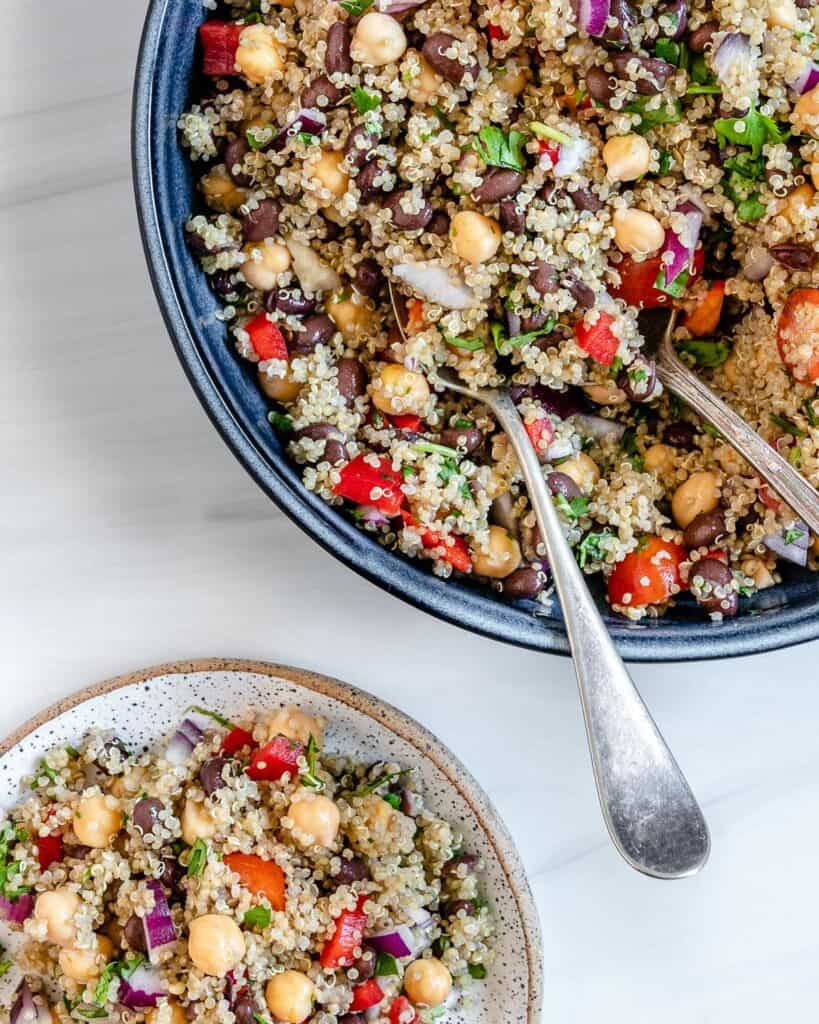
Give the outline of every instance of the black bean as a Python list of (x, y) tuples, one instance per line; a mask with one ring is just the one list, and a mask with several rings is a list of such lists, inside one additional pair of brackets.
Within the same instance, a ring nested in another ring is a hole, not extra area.
[(422, 47), (422, 53), (424, 57), (433, 68), (437, 72), (446, 80), (455, 86), (468, 85), (464, 80), (468, 74), (472, 82), (467, 86), (474, 88), (480, 68), (477, 60), (471, 60), (468, 65), (464, 65), (454, 58), (447, 55), (447, 51), (459, 41), (453, 36), (445, 32), (437, 32), (427, 38)]
[(353, 282), (354, 286), (359, 293), (369, 298), (374, 298), (380, 293), (384, 286), (385, 280), (380, 266), (374, 258), (365, 258), (357, 265)]
[(525, 176), (521, 173), (512, 169), (494, 168), (487, 173), (482, 182), (472, 193), (473, 200), (478, 203), (493, 203), (515, 194), (524, 182)]
[(186, 243), (189, 249), (195, 256), (202, 257), (214, 254), (220, 250), (211, 248), (200, 233), (194, 230), (190, 230), (186, 228), (184, 235)]
[(616, 25), (607, 27), (602, 36), (604, 40), (626, 46), (630, 41), (629, 32), (638, 22), (637, 16), (628, 0), (612, 0), (608, 17), (616, 19)]
[(470, 427), (462, 428), (454, 427), (443, 430), (440, 435), (440, 441), (442, 445), (452, 448), (466, 454), (471, 454), (478, 450), (484, 443), (483, 433), (477, 427)]
[(769, 247), (769, 251), (776, 261), (789, 268), (798, 271), (807, 271), (813, 267), (817, 259), (817, 253), (811, 248), (806, 245), (792, 244), (785, 243)]
[(135, 805), (133, 811), (133, 820), (136, 827), (140, 830), (143, 835), (152, 834), (153, 830), (159, 819), (159, 814), (164, 808), (163, 804), (159, 799), (146, 797), (138, 801)]
[(545, 325), (550, 316), (543, 309), (538, 309), (527, 316), (522, 317), (520, 323), (520, 334), (526, 334), (538, 330)]
[(553, 294), (559, 288), (559, 279), (557, 271), (552, 264), (544, 260), (538, 260), (531, 268), (529, 276), (529, 280), (533, 288), (541, 295)]
[(338, 1018), (338, 1024), (366, 1024), (366, 1019), (364, 1015), (357, 1013), (353, 1013), (349, 1014), (346, 1014)]
[(533, 600), (543, 591), (547, 578), (545, 573), (534, 566), (524, 566), (517, 569), (500, 582), (500, 593), (509, 600)]
[(557, 206), (560, 201), (565, 198), (566, 194), (565, 190), (559, 187), (555, 181), (549, 181), (543, 187), (540, 192), (540, 198), (545, 202), (553, 206)]
[[(674, 65), (658, 58), (643, 57), (630, 51), (613, 55), (611, 59), (614, 65), (616, 74), (622, 79), (633, 81), (638, 93), (644, 95), (655, 95), (662, 92), (668, 80), (677, 70)], [(629, 68), (635, 62), (639, 71), (630, 73)]]
[(463, 916), (470, 917), (475, 916), (477, 909), (475, 903), (471, 900), (454, 900), (443, 903), (440, 908), (442, 917), (447, 918), (454, 918), (463, 912)]
[(432, 218), (433, 212), (431, 205), (425, 201), (421, 204), (420, 209), (415, 212), (407, 212), (403, 205), (404, 198), (408, 193), (400, 191), (391, 194), (384, 204), (386, 208), (390, 210), (394, 226), (403, 230), (414, 230), (426, 228)]
[(687, 421), (679, 420), (666, 426), (663, 435), (663, 440), (666, 444), (688, 450), (693, 450), (696, 446), (696, 431), (693, 425)]
[(710, 546), (726, 533), (726, 525), (723, 512), (719, 510), (700, 514), (695, 517), (684, 530), (683, 538), (686, 546), (690, 549)]
[(134, 913), (127, 921), (123, 929), (123, 935), (130, 949), (136, 952), (147, 953), (147, 944), (143, 920)]
[(501, 201), (499, 209), (499, 218), (502, 229), (506, 232), (511, 232), (517, 235), (521, 235), (525, 233), (526, 227), (525, 211), (519, 206), (515, 198), (509, 198)]
[(338, 73), (349, 74), (352, 69), (352, 60), (350, 55), (351, 35), (347, 22), (341, 20), (334, 23), (327, 31), (325, 64), (326, 70), (332, 74)]
[(629, 367), (620, 374), (618, 381), (620, 387), (632, 402), (644, 402), (649, 400), (656, 391), (657, 385), (656, 365), (655, 361), (638, 355)]
[(592, 288), (581, 281), (577, 277), (570, 275), (565, 282), (565, 286), (570, 293), (575, 299), (578, 305), (584, 308), (589, 309), (594, 308), (596, 297)]
[(239, 137), (228, 144), (225, 151), (224, 158), (225, 165), (230, 176), (237, 185), (244, 187), (250, 186), (252, 180), (251, 176), (243, 172), (241, 168), (244, 158), (251, 149), (245, 138)]
[(344, 443), (343, 436), (337, 427), (329, 423), (313, 423), (299, 430), (295, 438), (308, 438), (312, 440), (325, 440), (323, 452), (316, 461), (325, 461), (335, 466), (338, 462), (348, 460), (349, 454)]
[(82, 844), (65, 844), (63, 847), (64, 859), (73, 858), (79, 860), (85, 860), (92, 851), (92, 848)]
[(593, 99), (604, 104), (608, 104), (614, 92), (614, 88), (612, 76), (599, 66), (594, 66), (586, 73), (585, 82), (586, 90)]
[(380, 125), (374, 121), (367, 124), (354, 127), (349, 133), (345, 142), (344, 151), (347, 163), (352, 167), (360, 169), (366, 164), (374, 148), (380, 142), (381, 132)]
[(688, 24), (689, 5), (687, 0), (673, 0), (661, 7), (655, 16), (663, 35), (673, 40), (678, 41), (684, 37)]
[(278, 231), (281, 206), (279, 202), (273, 199), (262, 199), (256, 208), (250, 211), (242, 217), (242, 229), (244, 240), (248, 242), (257, 242), (275, 236)]
[(244, 289), (244, 284), (236, 280), (233, 272), (226, 270), (217, 270), (209, 277), (209, 281), (216, 294), (224, 298), (234, 294), (238, 296)]
[(568, 190), (568, 195), (575, 208), (581, 211), (597, 212), (603, 207), (603, 203), (590, 188), (581, 187), (574, 190)]
[(809, 10), (813, 8), (816, 4), (818, 0), (796, 0), (796, 6), (801, 9), (805, 10)]
[(703, 609), (710, 613), (720, 612), (726, 618), (736, 616), (738, 609), (738, 594), (733, 585), (733, 573), (720, 559), (706, 558), (699, 561), (692, 566), (689, 577), (689, 586), (692, 594)]
[(315, 311), (317, 303), (315, 298), (307, 297), (300, 288), (293, 287), (279, 290), (275, 295), (273, 308), (288, 315), (305, 316)]
[(340, 857), (341, 865), (338, 872), (333, 879), (339, 884), (349, 885), (355, 882), (367, 881), (370, 877), (370, 872), (366, 862), (361, 856), (355, 856), (349, 859), (345, 857)]
[(362, 955), (353, 962), (352, 966), (358, 973), (356, 984), (367, 980), (373, 977), (375, 973), (377, 955), (374, 950), (370, 949), (365, 946), (362, 950)]
[(336, 105), (342, 96), (341, 91), (323, 74), (311, 82), (301, 91), (300, 100), (302, 108), (316, 109), (325, 111)]
[(385, 162), (378, 160), (372, 160), (365, 165), (355, 180), (363, 202), (370, 202), (380, 195), (392, 189), (391, 179), (389, 173), (389, 169)]
[(340, 235), (342, 231), (342, 227), (335, 222), (322, 217), (323, 223), (323, 229), (322, 240), (329, 242), (335, 241)]
[(182, 893), (181, 883), (186, 874), (186, 870), (175, 857), (169, 856), (162, 858), (162, 872), (159, 879), (165, 888), (178, 895)]
[(199, 775), (199, 780), (205, 794), (209, 796), (223, 788), (226, 784), (224, 777), (224, 770), (230, 763), (229, 759), (222, 757), (214, 757), (204, 762), (200, 768)]
[(573, 479), (566, 474), (558, 471), (555, 471), (548, 474), (546, 482), (552, 494), (556, 496), (560, 494), (568, 500), (582, 496), (582, 492)]
[(338, 390), (348, 405), (353, 404), (354, 400), (366, 392), (367, 374), (361, 362), (354, 357), (342, 357), (338, 363)]
[(707, 45), (712, 41), (712, 37), (719, 29), (719, 23), (715, 21), (708, 21), (688, 34), (687, 45), (693, 52), (702, 53)]
[(235, 1020), (235, 1024), (257, 1024), (259, 1018), (257, 1005), (253, 997), (248, 991), (240, 995), (232, 1007)]
[[(474, 873), (479, 863), (479, 857), (476, 855), (464, 853), (455, 856), (446, 862), (442, 870), (442, 874), (446, 877), (462, 877), (470, 875)], [(464, 868), (463, 872), (458, 869)]]
[(444, 210), (439, 210), (435, 211), (426, 229), (430, 233), (439, 236), (448, 236), (450, 227), (450, 218), (448, 213)]
[(336, 326), (327, 314), (316, 314), (305, 319), (302, 323), (302, 330), (291, 332), (289, 348), (300, 354), (309, 354), (320, 344), (329, 344), (336, 332)]

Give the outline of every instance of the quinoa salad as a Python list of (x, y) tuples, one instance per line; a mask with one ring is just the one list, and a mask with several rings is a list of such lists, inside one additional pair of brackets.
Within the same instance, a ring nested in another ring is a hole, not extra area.
[(221, 300), (228, 341), (252, 364), (270, 404), (270, 423), (301, 472), (304, 485), (391, 549), (428, 562), (439, 576), (476, 577), (510, 600), (550, 601), (549, 566), (514, 454), (488, 410), (436, 387), (436, 367), (452, 366), (467, 384), (511, 389), (580, 565), (588, 574), (603, 574), (611, 608), (632, 619), (660, 615), (686, 592), (712, 620), (737, 615), (742, 599), (779, 582), (786, 563), (817, 570), (819, 550), (805, 526), (722, 437), (661, 386), (646, 344), (674, 308), (676, 349), (728, 403), (814, 485), (819, 485), (819, 271), (817, 265), (819, 162), (819, 4), (814, 0), (475, 0), (230, 0), (210, 8), (199, 34), (192, 104), (178, 121), (182, 141), (197, 169), (199, 205), (185, 226), (186, 239)]
[(464, 847), (457, 830), (428, 810), (410, 766), (387, 763), (366, 764), (322, 749), (325, 722), (292, 705), (235, 723), (203, 708), (191, 708), (169, 741), (151, 752), (132, 752), (111, 733), (93, 732), (78, 746), (52, 749), (25, 784), (25, 796), (0, 822), (0, 918), (12, 932), (0, 969), (15, 986), (0, 1014), (12, 1024), (42, 1024), (92, 1020), (144, 1024), (424, 1024), (440, 1019), (470, 1020), (470, 1008), (492, 965), (493, 918), (480, 883), (482, 862)]

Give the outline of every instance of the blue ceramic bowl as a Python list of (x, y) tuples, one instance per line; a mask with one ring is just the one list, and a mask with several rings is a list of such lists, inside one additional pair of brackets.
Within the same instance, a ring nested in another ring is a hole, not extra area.
[[(247, 364), (241, 361), (227, 342), (225, 329), (215, 315), (219, 305), (183, 241), (183, 227), (193, 203), (193, 174), (179, 143), (176, 121), (186, 107), (192, 79), (197, 28), (206, 13), (201, 0), (151, 0), (137, 66), (133, 115), (133, 158), (136, 198), (147, 261), (166, 324), (186, 373), (217, 429), (248, 471), (279, 507), (327, 550), (382, 588), (441, 618), (486, 636), (531, 648), (566, 654), (567, 644), (560, 614), (534, 615), (532, 606), (502, 604), (489, 590), (464, 582), (445, 582), (431, 575), (423, 563), (409, 561), (385, 550), (342, 515), (306, 491), (267, 420), (268, 407)], [(688, 660), (734, 656), (783, 647), (819, 637), (819, 577), (786, 569), (786, 582), (745, 602), (739, 618), (718, 624), (708, 621), (688, 598), (661, 620), (633, 624), (605, 614), (623, 656), (636, 661)], [(602, 588), (594, 581), (603, 610)]]

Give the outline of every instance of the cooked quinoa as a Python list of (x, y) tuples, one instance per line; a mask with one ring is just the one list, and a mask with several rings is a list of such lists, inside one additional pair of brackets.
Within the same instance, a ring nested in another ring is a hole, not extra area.
[(322, 749), (325, 722), (291, 705), (237, 724), (199, 708), (191, 709), (169, 743), (147, 753), (130, 752), (116, 736), (94, 731), (79, 746), (54, 748), (42, 761), (17, 804), (0, 823), (0, 915), (18, 935), (2, 969), (21, 976), (10, 1006), (0, 1007), (12, 1024), (98, 1020), (136, 1024), (285, 1024), (361, 1024), (365, 1020), (393, 1024), (423, 1024), (454, 1008), (467, 1020), (475, 989), (491, 970), (493, 919), (480, 885), (481, 861), (464, 848), (458, 830), (427, 808), (410, 766), (387, 763), (366, 764)]
[(199, 31), (203, 74), (178, 128), (200, 175), (201, 209), (186, 223), (186, 238), (222, 301), (227, 334), (271, 401), (271, 424), (302, 471), (304, 484), (391, 549), (429, 561), (434, 573), (474, 575), (511, 600), (549, 600), (548, 564), (514, 454), (488, 410), (435, 387), (435, 367), (452, 366), (468, 384), (511, 388), (582, 568), (606, 576), (612, 608), (632, 618), (660, 614), (686, 589), (713, 619), (733, 616), (742, 598), (779, 582), (782, 559), (818, 569), (816, 544), (792, 512), (725, 442), (661, 386), (646, 346), (666, 308), (678, 308), (677, 349), (735, 409), (813, 483), (819, 485), (819, 277), (816, 240), (819, 217), (819, 5), (813, 0), (675, 0), (660, 3), (620, 0), (491, 0), (477, 6), (458, 0), (228, 0)]

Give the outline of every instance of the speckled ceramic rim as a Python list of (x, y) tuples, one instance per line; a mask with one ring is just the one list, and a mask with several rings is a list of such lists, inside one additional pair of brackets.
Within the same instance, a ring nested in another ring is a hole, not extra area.
[[(524, 647), (564, 655), (570, 653), (560, 617), (535, 617), (529, 610), (499, 602), (473, 588), (441, 580), (422, 567), (386, 550), (331, 508), (306, 492), (253, 438), (234, 399), (219, 387), (204, 360), (197, 341), (196, 311), (185, 307), (184, 268), (169, 241), (170, 226), (158, 215), (159, 197), (170, 185), (163, 173), (163, 145), (174, 128), (173, 119), (154, 108), (161, 81), (168, 76), (159, 59), (170, 0), (152, 0), (149, 6), (136, 71), (132, 120), (132, 152), (135, 193), (143, 243), (153, 285), (170, 335), (187, 376), (214, 425), (245, 468), (284, 513), (335, 557), (386, 591), (450, 623), (485, 636)], [(717, 625), (692, 612), (692, 619), (648, 621), (635, 624), (611, 616), (606, 623), (624, 658), (635, 661), (690, 661), (746, 655), (791, 646), (819, 637), (819, 600), (815, 586), (789, 583), (786, 601), (765, 591), (753, 612)]]
[(392, 705), (345, 682), (310, 671), (277, 664), (236, 659), (204, 659), (163, 664), (124, 675), (88, 687), (54, 704), (29, 720), (0, 743), (0, 758), (37, 729), (84, 703), (117, 690), (135, 686), (161, 676), (201, 673), (234, 672), (279, 678), (332, 699), (371, 719), (382, 729), (386, 729), (415, 748), (419, 756), (431, 760), (470, 808), (495, 853), (504, 873), (522, 923), (526, 942), (525, 954), (528, 968), (529, 1024), (540, 1024), (543, 1004), (543, 965), (542, 942), (539, 918), (523, 865), (511, 836), (489, 798), (468, 770), (448, 748), (420, 723)]

